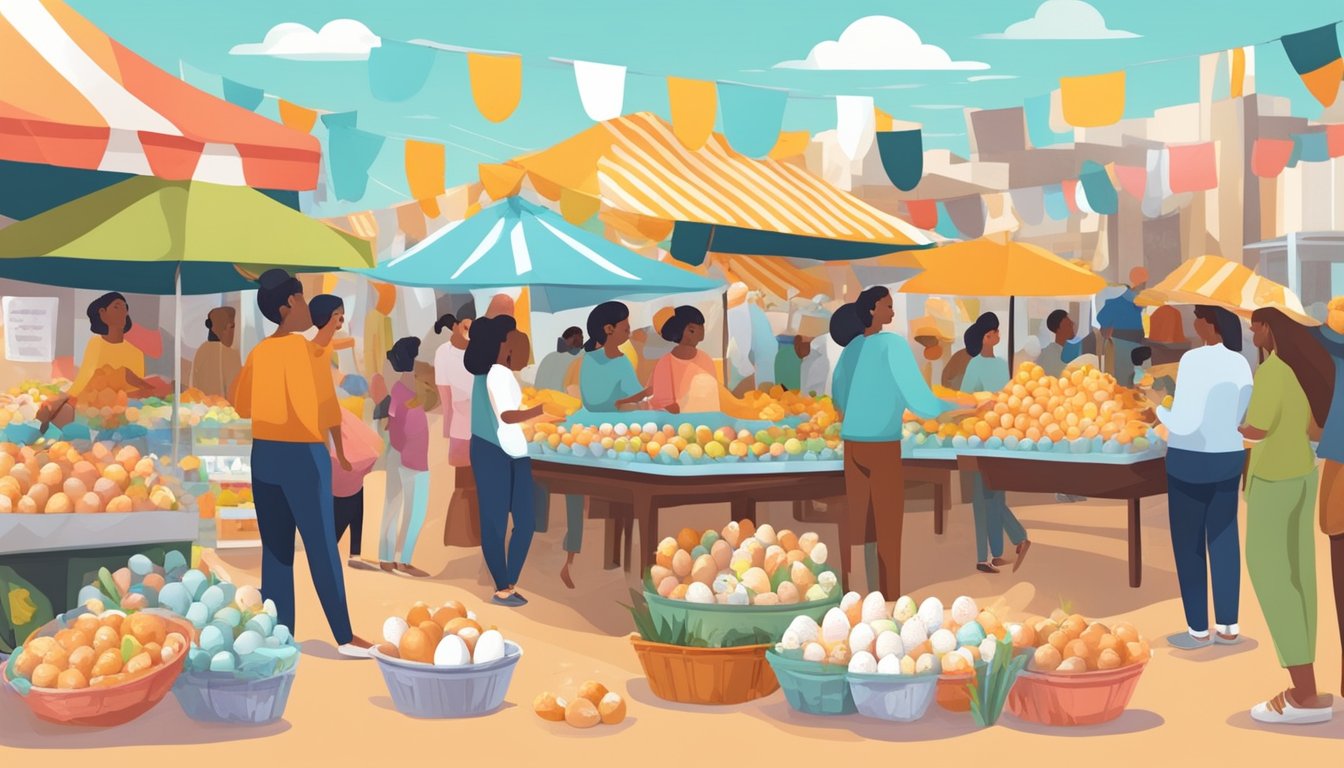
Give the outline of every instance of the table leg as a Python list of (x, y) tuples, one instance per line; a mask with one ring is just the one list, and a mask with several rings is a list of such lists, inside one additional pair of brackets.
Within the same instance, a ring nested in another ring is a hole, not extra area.
[(746, 519), (750, 519), (754, 521), (756, 509), (756, 505), (753, 499), (746, 497), (735, 497), (730, 500), (730, 510), (731, 520), (739, 522)]
[[(634, 515), (633, 511), (622, 516), (622, 526), (624, 543), (622, 560), (625, 572), (629, 573), (631, 569), (633, 538)], [(649, 568), (649, 563), (641, 562), (641, 574)], [(641, 537), (646, 526), (641, 519)], [(644, 547), (651, 552), (653, 547)], [(647, 556), (643, 556), (642, 560), (647, 560)]]
[[(633, 522), (637, 521), (639, 526), (640, 552), (640, 577), (651, 567), (657, 544), (658, 522), (658, 510), (650, 496), (636, 496), (633, 501), (630, 519)], [(628, 538), (626, 552), (626, 571), (630, 571), (630, 552)]]
[[(623, 521), (619, 515), (615, 514), (615, 510), (608, 506), (604, 520), (604, 534), (603, 547), (604, 561), (603, 566), (605, 570), (612, 570), (620, 567), (620, 543)], [(607, 506), (606, 502), (599, 502), (595, 499), (593, 504), (600, 504)]]
[(1141, 585), (1142, 573), (1141, 513), (1141, 500), (1136, 498), (1128, 500), (1129, 584), (1133, 588), (1137, 588)]
[(947, 485), (942, 482), (935, 482), (933, 486), (934, 522), (934, 531), (936, 535), (943, 535), (945, 528), (945, 499), (948, 493)]

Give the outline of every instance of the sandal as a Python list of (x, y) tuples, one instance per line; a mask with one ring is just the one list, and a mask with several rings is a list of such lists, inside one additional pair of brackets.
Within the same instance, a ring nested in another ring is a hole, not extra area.
[(976, 568), (979, 572), (990, 574), (997, 574), (1001, 572), (1000, 569), (996, 568), (991, 562), (983, 562), (981, 563), (977, 563)]
[(1020, 568), (1031, 545), (1030, 539), (1025, 539), (1016, 545), (1016, 559), (1013, 566), (1013, 572), (1015, 572)]

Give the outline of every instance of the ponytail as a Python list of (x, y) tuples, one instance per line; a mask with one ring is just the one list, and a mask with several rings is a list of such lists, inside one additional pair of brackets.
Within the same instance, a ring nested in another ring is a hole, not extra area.
[(453, 314), (449, 313), (440, 317), (434, 325), (434, 331), (436, 335), (440, 334), (445, 330), (452, 331), (459, 321)]

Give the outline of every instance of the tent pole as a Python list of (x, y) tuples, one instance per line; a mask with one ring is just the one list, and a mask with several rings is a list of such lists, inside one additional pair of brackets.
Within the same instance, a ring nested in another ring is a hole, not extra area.
[(726, 387), (731, 378), (729, 372), (729, 368), (730, 364), (728, 352), (729, 341), (730, 337), (728, 323), (729, 308), (728, 301), (728, 293), (726, 288), (721, 297), (721, 303), (723, 315), (722, 344), (721, 355), (723, 362), (723, 382)]
[(180, 458), (180, 413), (182, 362), (182, 295), (181, 266), (179, 262), (175, 274), (174, 353), (174, 394), (171, 414), (172, 418), (172, 438), (173, 460), (175, 466)]
[(1011, 378), (1014, 374), (1015, 369), (1014, 365), (1015, 345), (1015, 296), (1009, 296), (1009, 320), (1008, 343), (1008, 364)]

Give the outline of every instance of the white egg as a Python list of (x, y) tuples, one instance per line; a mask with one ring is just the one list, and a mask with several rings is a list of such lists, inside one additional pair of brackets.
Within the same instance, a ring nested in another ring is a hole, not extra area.
[(901, 596), (895, 603), (893, 610), (892, 618), (902, 625), (907, 622), (917, 614), (917, 606), (913, 599), (909, 596)]
[(465, 642), (456, 635), (446, 635), (441, 640), (434, 652), (434, 666), (465, 666), (471, 663), (470, 652)]
[(503, 637), (499, 631), (492, 629), (482, 633), (477, 640), (472, 657), (472, 663), (477, 664), (482, 664), (503, 658), (505, 654), (505, 646)]
[(823, 571), (817, 578), (817, 586), (821, 587), (827, 595), (831, 594), (834, 590), (838, 588), (838, 578), (834, 572), (830, 571)]
[(260, 590), (256, 587), (251, 585), (245, 585), (238, 588), (234, 596), (234, 604), (242, 611), (256, 612), (262, 606), (263, 600)]
[(825, 544), (820, 542), (813, 547), (809, 555), (810, 559), (819, 565), (825, 564), (828, 557), (828, 549)]
[(913, 649), (922, 644), (929, 638), (924, 625), (921, 621), (913, 620), (907, 622), (902, 626), (900, 634), (903, 644), (906, 649)]
[(860, 624), (852, 629), (849, 635), (848, 644), (849, 648), (852, 653), (857, 653), (861, 651), (872, 652), (876, 638), (875, 634), (867, 624)]
[(821, 641), (828, 645), (846, 641), (851, 628), (846, 614), (839, 608), (831, 608), (825, 615), (821, 627)]
[(750, 605), (751, 601), (748, 591), (745, 585), (739, 583), (734, 590), (726, 595), (726, 604), (741, 606)]
[(912, 676), (916, 674), (916, 660), (909, 655), (906, 655), (900, 659), (900, 674), (907, 676)]
[(723, 571), (716, 576), (712, 584), (712, 589), (715, 594), (723, 594), (733, 592), (739, 583), (736, 575), (729, 571)]
[(924, 625), (927, 632), (931, 634), (943, 625), (944, 617), (944, 606), (937, 597), (929, 597), (920, 604), (917, 615)]
[(711, 604), (715, 602), (714, 595), (708, 586), (700, 582), (694, 582), (687, 588), (686, 599), (687, 602), (703, 604)]
[(803, 615), (799, 615), (792, 620), (785, 633), (793, 632), (799, 640), (800, 646), (805, 643), (816, 642), (820, 636), (820, 628), (816, 621), (809, 616)]
[(850, 660), (848, 666), (848, 671), (852, 673), (861, 674), (874, 674), (878, 672), (878, 661), (872, 654), (865, 651), (861, 651), (855, 653)]
[(803, 656), (804, 660), (814, 662), (823, 662), (826, 657), (826, 652), (823, 646), (818, 643), (810, 643), (803, 647)]
[(933, 652), (940, 656), (951, 652), (957, 648), (957, 640), (955, 634), (947, 629), (939, 629), (931, 635), (929, 639)]
[(802, 643), (801, 639), (796, 631), (792, 629), (788, 629), (783, 634), (780, 641), (775, 648), (780, 651), (801, 649)]
[(926, 674), (937, 673), (941, 670), (937, 658), (932, 654), (927, 653), (922, 655), (916, 660), (915, 667), (916, 674)]
[(877, 668), (877, 673), (884, 675), (897, 675), (901, 674), (901, 657), (893, 655), (881, 658), (878, 663)]
[(384, 623), (382, 632), (384, 641), (396, 646), (400, 646), (400, 641), (403, 635), (409, 627), (406, 621), (402, 618), (398, 616), (391, 616)]
[(777, 536), (772, 526), (768, 524), (763, 524), (756, 528), (754, 536), (762, 545), (768, 547), (777, 543)]
[(847, 614), (850, 608), (861, 603), (863, 598), (856, 592), (851, 591), (843, 595), (838, 608), (843, 612)]
[(871, 592), (863, 600), (861, 608), (861, 613), (862, 621), (866, 623), (885, 619), (888, 616), (885, 599), (880, 592)]
[(899, 658), (905, 655), (905, 646), (899, 633), (887, 631), (878, 635), (875, 642), (875, 651), (876, 655), (880, 660), (892, 656)]
[(962, 595), (956, 598), (953, 603), (951, 609), (951, 616), (954, 622), (958, 625), (966, 624), (975, 619), (979, 614), (979, 610), (976, 603), (972, 597)]
[(953, 652), (963, 657), (971, 667), (975, 667), (976, 661), (975, 657), (969, 648), (964, 646), (957, 649)]
[(979, 646), (980, 655), (983, 660), (988, 663), (993, 661), (997, 647), (997, 641), (993, 638), (986, 638)]

